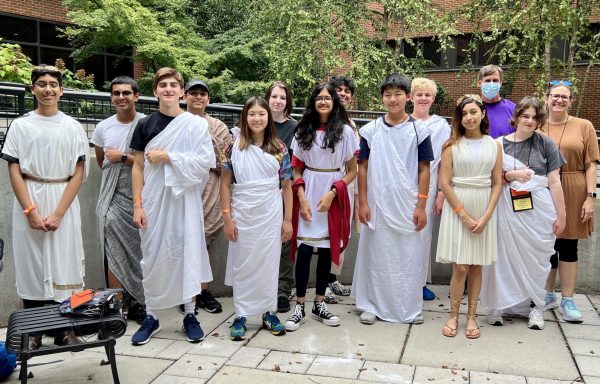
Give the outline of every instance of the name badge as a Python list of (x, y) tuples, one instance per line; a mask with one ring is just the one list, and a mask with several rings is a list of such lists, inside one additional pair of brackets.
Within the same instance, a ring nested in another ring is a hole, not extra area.
[(525, 211), (533, 209), (533, 203), (532, 196), (531, 192), (527, 191), (517, 191), (512, 188), (510, 188), (511, 197), (513, 209), (514, 212), (518, 212)]

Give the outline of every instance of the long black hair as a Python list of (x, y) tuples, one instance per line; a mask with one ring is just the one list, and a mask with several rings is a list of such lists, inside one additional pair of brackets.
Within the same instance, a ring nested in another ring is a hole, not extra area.
[(335, 89), (331, 84), (321, 83), (316, 86), (307, 100), (305, 111), (295, 130), (295, 138), (302, 149), (307, 150), (311, 149), (315, 138), (316, 132), (320, 125), (320, 117), (315, 107), (316, 102), (316, 98), (323, 89), (326, 89), (329, 94), (332, 98), (333, 106), (328, 122), (326, 123), (327, 127), (321, 148), (331, 148), (333, 154), (336, 143), (342, 139), (344, 129), (344, 125), (349, 124), (350, 120), (345, 109), (342, 105), (339, 97)]

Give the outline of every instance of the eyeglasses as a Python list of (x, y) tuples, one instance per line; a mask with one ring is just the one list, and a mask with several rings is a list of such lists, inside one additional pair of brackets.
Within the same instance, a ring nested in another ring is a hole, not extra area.
[(552, 94), (550, 94), (546, 95), (552, 99), (552, 100), (557, 101), (560, 99), (563, 101), (569, 100), (571, 97), (570, 95)]
[(569, 87), (570, 87), (574, 84), (570, 81), (564, 80), (553, 80), (549, 82), (550, 87), (551, 86), (563, 85)]
[(34, 83), (34, 86), (44, 89), (49, 86), (52, 89), (56, 89), (61, 85), (57, 82), (52, 82), (38, 81)]
[(114, 97), (119, 97), (124, 96), (122, 97), (127, 97), (133, 94), (133, 92), (131, 91), (125, 90), (127, 91), (112, 91), (111, 94)]
[(315, 102), (319, 102), (322, 101), (326, 102), (330, 102), (334, 99), (330, 96), (318, 96), (315, 98)]

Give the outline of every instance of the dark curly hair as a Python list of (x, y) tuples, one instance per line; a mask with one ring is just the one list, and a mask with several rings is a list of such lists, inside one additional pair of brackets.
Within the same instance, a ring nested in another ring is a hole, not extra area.
[(315, 138), (316, 132), (320, 125), (320, 117), (315, 107), (316, 102), (316, 98), (323, 89), (326, 89), (333, 101), (333, 108), (330, 114), (322, 145), (322, 148), (331, 148), (333, 154), (336, 143), (340, 141), (343, 135), (344, 125), (351, 123), (345, 109), (341, 104), (340, 99), (335, 89), (331, 84), (325, 83), (321, 83), (316, 86), (307, 100), (305, 111), (295, 130), (295, 137), (300, 147), (305, 150), (311, 150)]

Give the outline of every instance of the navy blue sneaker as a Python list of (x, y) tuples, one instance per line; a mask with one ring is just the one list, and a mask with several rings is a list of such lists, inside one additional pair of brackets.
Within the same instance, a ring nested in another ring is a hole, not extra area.
[(195, 343), (199, 342), (203, 340), (205, 336), (203, 331), (198, 321), (195, 316), (191, 314), (188, 314), (184, 317), (182, 330), (183, 329), (189, 342)]
[(431, 301), (435, 299), (435, 293), (430, 290), (425, 286), (423, 286), (423, 300), (427, 301)]
[(143, 345), (149, 342), (150, 338), (161, 330), (160, 326), (159, 321), (152, 316), (147, 314), (141, 326), (138, 330), (132, 337), (131, 341), (133, 345)]

